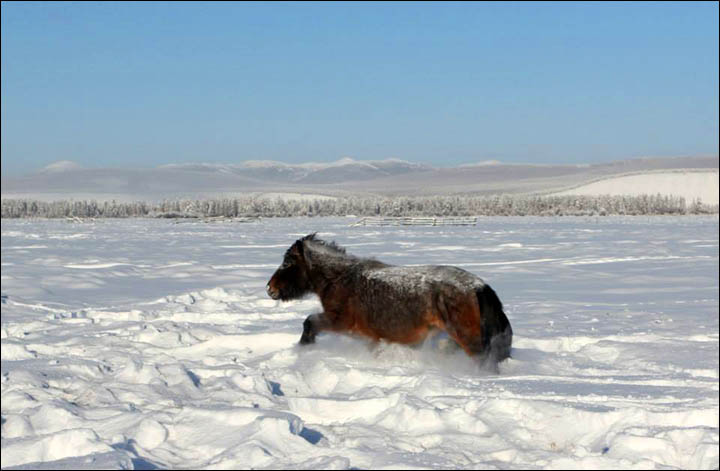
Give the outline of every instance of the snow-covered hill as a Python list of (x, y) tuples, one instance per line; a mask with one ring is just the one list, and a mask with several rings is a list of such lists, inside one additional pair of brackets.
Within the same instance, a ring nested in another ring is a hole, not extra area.
[(636, 196), (644, 194), (652, 195), (657, 194), (679, 196), (685, 198), (686, 204), (690, 204), (695, 200), (700, 200), (704, 205), (717, 206), (719, 202), (719, 186), (718, 170), (711, 170), (700, 172), (679, 171), (671, 172), (657, 172), (628, 175), (604, 179), (554, 194), (559, 195), (625, 195)]

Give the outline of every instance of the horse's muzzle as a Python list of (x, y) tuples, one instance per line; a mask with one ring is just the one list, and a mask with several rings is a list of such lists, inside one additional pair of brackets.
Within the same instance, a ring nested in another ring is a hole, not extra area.
[(266, 290), (268, 295), (273, 299), (276, 300), (280, 298), (280, 294), (279, 291), (276, 290), (271, 287), (269, 283), (268, 284)]

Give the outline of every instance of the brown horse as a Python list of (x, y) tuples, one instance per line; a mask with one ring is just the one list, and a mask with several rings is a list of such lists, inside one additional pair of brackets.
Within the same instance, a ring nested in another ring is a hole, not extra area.
[(389, 265), (375, 260), (351, 256), (333, 242), (328, 243), (311, 234), (298, 240), (286, 251), (283, 262), (273, 275), (267, 285), (267, 292), (271, 298), (285, 301), (300, 298), (312, 292), (319, 296), (323, 309), (322, 313), (310, 315), (305, 321), (300, 344), (312, 344), (320, 331), (355, 333), (372, 339), (409, 344), (420, 342), (434, 329), (443, 329), (469, 354), (498, 362), (510, 356), (512, 329), (495, 292), (478, 277), (457, 267), (432, 265), (411, 267)]

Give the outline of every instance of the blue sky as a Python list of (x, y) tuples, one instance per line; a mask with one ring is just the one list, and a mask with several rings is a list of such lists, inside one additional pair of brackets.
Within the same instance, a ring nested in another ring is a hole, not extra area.
[(185, 162), (237, 162), (254, 158), (290, 162), (398, 158), (441, 166), (488, 160), (508, 162), (561, 163), (597, 162), (645, 156), (718, 154), (718, 3), (587, 3), (245, 3), (96, 3), (2, 2), (2, 144), (2, 174), (24, 174), (58, 160), (71, 160), (90, 167), (133, 167)]

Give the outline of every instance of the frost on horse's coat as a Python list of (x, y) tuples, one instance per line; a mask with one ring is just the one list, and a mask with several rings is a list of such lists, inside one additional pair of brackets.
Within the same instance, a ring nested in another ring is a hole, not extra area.
[(512, 329), (495, 292), (478, 277), (457, 267), (433, 265), (408, 267), (389, 265), (376, 260), (351, 256), (334, 243), (321, 240), (312, 234), (296, 241), (287, 251), (283, 261), (268, 283), (268, 294), (274, 299), (290, 300), (299, 298), (312, 292), (319, 295), (324, 312), (309, 316), (305, 321), (300, 344), (313, 343), (317, 334), (322, 331), (355, 333), (372, 339), (403, 343), (414, 343), (423, 340), (433, 329), (444, 329), (468, 354), (499, 361), (509, 357), (512, 338)]

